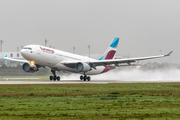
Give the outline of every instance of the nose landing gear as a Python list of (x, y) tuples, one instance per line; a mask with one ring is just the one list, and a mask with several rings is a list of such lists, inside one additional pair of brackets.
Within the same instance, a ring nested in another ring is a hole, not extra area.
[(60, 76), (56, 76), (56, 72), (53, 70), (51, 70), (51, 71), (53, 75), (54, 76), (50, 76), (50, 80), (52, 81), (54, 81), (52, 80), (57, 81), (55, 80), (60, 81)]

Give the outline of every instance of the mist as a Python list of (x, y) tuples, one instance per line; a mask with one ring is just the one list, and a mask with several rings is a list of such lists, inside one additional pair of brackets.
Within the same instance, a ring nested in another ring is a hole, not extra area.
[(180, 81), (180, 70), (176, 69), (162, 70), (158, 70), (150, 71), (152, 70), (144, 71), (143, 71), (139, 69), (133, 69), (131, 70), (123, 70), (121, 71), (115, 70), (108, 72), (108, 73), (95, 76), (92, 77), (92, 79), (101, 80), (112, 80), (129, 81), (152, 81), (156, 82), (165, 81), (169, 82), (176, 81)]
[[(148, 63), (137, 67), (119, 67), (115, 69), (105, 73), (99, 75), (95, 75), (91, 76), (91, 80), (112, 80), (123, 81), (139, 82), (179, 82), (180, 80), (180, 72), (179, 65), (177, 64), (173, 65), (175, 64), (161, 63), (163, 64), (155, 63)], [(79, 78), (80, 74), (72, 74), (70, 75), (66, 75), (62, 76), (62, 80), (79, 80)]]

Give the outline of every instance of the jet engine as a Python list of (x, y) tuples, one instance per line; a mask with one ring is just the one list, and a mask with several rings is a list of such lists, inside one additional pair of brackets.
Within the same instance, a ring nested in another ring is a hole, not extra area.
[(37, 71), (38, 71), (38, 69), (36, 65), (32, 66), (30, 64), (26, 63), (24, 63), (22, 67), (25, 72), (28, 72), (33, 73)]
[(89, 64), (81, 62), (78, 62), (75, 67), (79, 72), (86, 72), (90, 71), (91, 68), (90, 68)]

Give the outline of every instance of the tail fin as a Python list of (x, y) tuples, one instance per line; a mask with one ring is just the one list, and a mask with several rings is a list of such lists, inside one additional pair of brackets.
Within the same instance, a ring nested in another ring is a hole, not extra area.
[(4, 58), (7, 58), (7, 54), (5, 52)]
[(99, 60), (105, 60), (110, 59), (114, 59), (117, 49), (119, 41), (119, 38), (118, 37), (114, 37), (113, 41), (111, 43), (108, 47), (104, 54), (103, 55)]

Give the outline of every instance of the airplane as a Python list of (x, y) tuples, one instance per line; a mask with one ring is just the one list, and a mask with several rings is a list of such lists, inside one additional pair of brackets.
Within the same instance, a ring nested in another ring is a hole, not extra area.
[(39, 45), (28, 45), (24, 47), (21, 51), (21, 55), (25, 58), (24, 60), (20, 60), (7, 57), (6, 53), (4, 59), (9, 60), (20, 62), (23, 62), (22, 69), (26, 72), (33, 73), (38, 71), (40, 67), (49, 67), (51, 70), (52, 74), (49, 79), (52, 80), (57, 81), (55, 80), (60, 81), (60, 76), (56, 76), (56, 71), (63, 71), (81, 74), (80, 79), (86, 81), (86, 80), (90, 81), (91, 77), (86, 75), (95, 75), (105, 73), (116, 68), (116, 67), (120, 67), (123, 64), (131, 65), (131, 63), (138, 62), (141, 60), (153, 59), (158, 58), (169, 56), (174, 51), (172, 51), (165, 55), (150, 56), (146, 57), (129, 58), (115, 59), (116, 54), (119, 41), (119, 37), (114, 37), (114, 38), (101, 58), (97, 60), (92, 58), (87, 57), (71, 53), (55, 49)]

